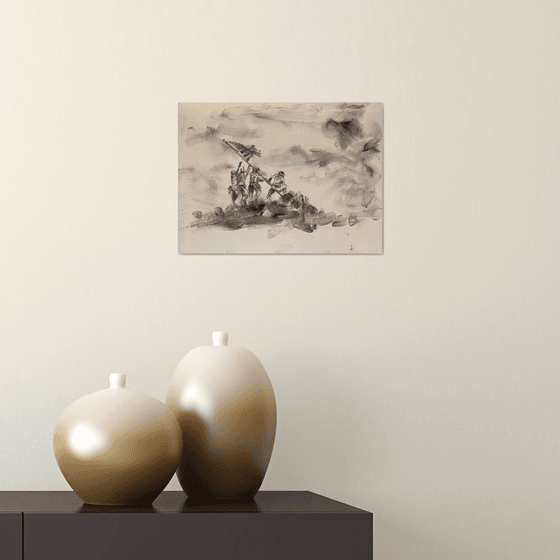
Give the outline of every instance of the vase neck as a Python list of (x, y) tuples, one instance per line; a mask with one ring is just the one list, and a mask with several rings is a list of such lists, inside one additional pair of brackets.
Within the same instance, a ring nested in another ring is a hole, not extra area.
[(215, 346), (228, 346), (229, 336), (228, 332), (220, 331), (214, 331), (212, 335), (212, 339), (214, 347)]

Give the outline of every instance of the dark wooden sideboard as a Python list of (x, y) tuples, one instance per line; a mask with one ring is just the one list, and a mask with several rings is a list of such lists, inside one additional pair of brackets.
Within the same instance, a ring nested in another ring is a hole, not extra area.
[(371, 513), (313, 493), (304, 491), (261, 491), (252, 502), (204, 504), (187, 499), (183, 492), (163, 492), (149, 508), (102, 507), (85, 505), (74, 492), (44, 491), (0, 492), (0, 559), (5, 560), (166, 560), (290, 560), (309, 559), (344, 560), (358, 558), (373, 559), (373, 521)]

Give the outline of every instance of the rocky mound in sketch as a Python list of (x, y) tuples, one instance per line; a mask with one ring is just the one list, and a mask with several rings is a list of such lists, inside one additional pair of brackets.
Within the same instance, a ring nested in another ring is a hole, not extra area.
[(352, 213), (348, 217), (331, 212), (327, 213), (310, 205), (306, 205), (305, 210), (295, 208), (279, 201), (268, 201), (262, 198), (242, 205), (230, 205), (224, 209), (217, 207), (212, 211), (204, 213), (198, 211), (192, 212), (195, 219), (189, 226), (198, 227), (218, 226), (228, 229), (235, 230), (244, 227), (263, 225), (273, 226), (286, 222), (288, 225), (308, 233), (315, 231), (317, 227), (330, 225), (336, 227), (347, 225), (353, 226), (357, 223), (358, 217)]

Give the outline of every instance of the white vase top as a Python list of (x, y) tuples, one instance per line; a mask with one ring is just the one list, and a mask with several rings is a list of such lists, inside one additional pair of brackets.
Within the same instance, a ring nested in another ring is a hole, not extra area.
[(229, 336), (228, 332), (220, 331), (214, 331), (212, 335), (212, 339), (214, 347), (215, 346), (227, 346), (228, 344)]
[(109, 375), (110, 387), (111, 388), (125, 388), (126, 384), (126, 374), (122, 373), (112, 373)]

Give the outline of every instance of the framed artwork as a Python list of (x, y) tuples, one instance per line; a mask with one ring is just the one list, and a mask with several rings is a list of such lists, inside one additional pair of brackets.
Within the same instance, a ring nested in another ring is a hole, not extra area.
[(381, 254), (383, 250), (382, 170), (383, 146), (383, 112), (381, 103), (178, 103), (178, 134), (179, 254)]

